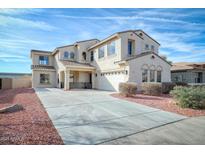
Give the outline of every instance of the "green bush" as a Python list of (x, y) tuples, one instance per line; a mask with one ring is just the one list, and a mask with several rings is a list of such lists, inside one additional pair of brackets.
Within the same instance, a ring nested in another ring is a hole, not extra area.
[(160, 83), (142, 83), (142, 90), (143, 94), (152, 95), (161, 95), (162, 91), (162, 84)]
[(187, 86), (189, 85), (185, 82), (176, 82), (174, 83), (178, 86)]
[(119, 90), (120, 94), (121, 94), (127, 97), (130, 96), (135, 95), (137, 92), (137, 84), (135, 83), (128, 82), (124, 83), (120, 83), (119, 86)]
[(173, 91), (173, 88), (177, 85), (175, 83), (171, 82), (163, 82), (162, 85), (162, 93), (167, 94), (169, 94), (172, 89)]
[(177, 86), (173, 88), (175, 89), (170, 92), (171, 94), (177, 102), (177, 104), (183, 108), (201, 109), (205, 109), (205, 87), (192, 87), (194, 86), (188, 87)]

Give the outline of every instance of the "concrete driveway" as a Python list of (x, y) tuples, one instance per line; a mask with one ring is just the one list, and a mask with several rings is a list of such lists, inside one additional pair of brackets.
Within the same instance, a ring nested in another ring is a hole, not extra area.
[(110, 92), (93, 90), (80, 90), (64, 91), (60, 89), (50, 88), (37, 88), (35, 90), (45, 108), (49, 115), (53, 123), (63, 140), (65, 144), (100, 144), (113, 141), (114, 140), (132, 135), (154, 128), (178, 121), (186, 118), (186, 117), (172, 113), (153, 108), (123, 100), (109, 96)]

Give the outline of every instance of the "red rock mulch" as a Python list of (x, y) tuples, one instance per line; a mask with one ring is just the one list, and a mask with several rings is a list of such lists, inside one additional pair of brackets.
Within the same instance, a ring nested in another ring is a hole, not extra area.
[(197, 110), (185, 108), (180, 108), (176, 103), (171, 96), (166, 95), (160, 96), (152, 96), (140, 94), (138, 94), (134, 96), (130, 97), (126, 97), (116, 93), (115, 94), (111, 94), (111, 96), (122, 99), (130, 101), (141, 104), (156, 108), (171, 112), (172, 112), (183, 115), (191, 117), (196, 116), (200, 116), (205, 115), (205, 110)]
[(47, 113), (44, 108), (41, 104), (40, 101), (32, 88), (20, 88), (20, 89), (0, 90), (0, 108), (1, 108), (17, 103), (23, 105), (24, 109), (23, 111), (15, 112), (14, 113), (0, 114), (0, 144), (63, 144), (63, 142), (52, 123), (47, 114)]

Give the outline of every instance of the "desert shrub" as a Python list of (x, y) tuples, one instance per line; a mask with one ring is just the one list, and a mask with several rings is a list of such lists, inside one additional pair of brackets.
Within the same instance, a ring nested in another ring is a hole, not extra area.
[(162, 93), (167, 94), (169, 94), (172, 89), (173, 91), (173, 88), (177, 85), (175, 83), (171, 82), (163, 82), (162, 85)]
[(162, 84), (160, 83), (142, 83), (142, 90), (143, 94), (152, 95), (161, 95), (162, 91)]
[(205, 109), (205, 87), (192, 87), (194, 86), (188, 87), (177, 86), (170, 92), (171, 94), (177, 102), (178, 105), (183, 108), (201, 109)]
[(185, 82), (176, 82), (174, 83), (178, 86), (187, 86), (189, 85)]
[(120, 94), (121, 94), (127, 97), (127, 96), (131, 96), (136, 94), (137, 92), (137, 84), (136, 83), (126, 82), (124, 83), (120, 83), (119, 86), (119, 90)]

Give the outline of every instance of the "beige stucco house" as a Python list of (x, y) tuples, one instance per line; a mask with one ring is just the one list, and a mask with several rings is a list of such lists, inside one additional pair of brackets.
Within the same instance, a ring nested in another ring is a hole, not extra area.
[(130, 30), (116, 33), (102, 40), (94, 39), (76, 42), (70, 45), (58, 47), (52, 51), (31, 50), (32, 66), (32, 87), (52, 87), (63, 88), (66, 90), (74, 88), (91, 88), (105, 90), (118, 91), (118, 86), (120, 82), (136, 82), (140, 86), (142, 82), (171, 82), (171, 77), (170, 70), (171, 66), (167, 61), (158, 55), (160, 44), (142, 30)]
[(172, 67), (171, 68), (171, 80), (174, 82), (185, 82), (190, 85), (205, 85), (205, 64), (204, 62), (198, 63), (200, 62), (193, 63), (195, 62), (177, 62), (179, 63), (174, 63)]

